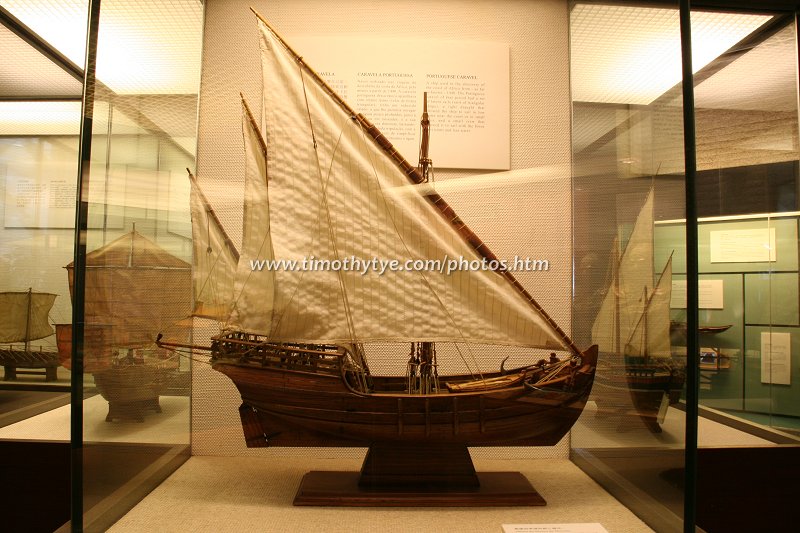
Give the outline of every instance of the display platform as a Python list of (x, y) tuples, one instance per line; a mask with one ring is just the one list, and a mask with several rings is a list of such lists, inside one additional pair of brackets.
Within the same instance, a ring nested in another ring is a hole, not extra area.
[[(105, 422), (110, 406), (99, 394), (84, 400), (84, 438), (86, 442), (125, 442), (171, 444), (186, 444), (189, 440), (188, 416), (189, 406), (189, 398), (185, 396), (160, 396), (159, 401), (162, 413), (147, 413), (142, 422), (130, 421)], [(70, 405), (68, 404), (30, 418), (0, 428), (0, 439), (18, 439), (64, 441), (70, 440)]]
[(439, 506), (454, 507), (519, 506), (543, 506), (547, 504), (543, 497), (535, 490), (525, 476), (518, 472), (480, 472), (475, 474), (478, 481), (477, 486), (472, 489), (460, 487), (440, 490), (416, 486), (408, 488), (380, 489), (372, 490), (361, 487), (359, 481), (362, 477), (358, 472), (330, 471), (311, 471), (304, 476), (293, 502), (297, 506), (397, 507), (434, 507)]
[(156, 530), (167, 531), (240, 531), (267, 530), (287, 532), (324, 531), (328, 533), (362, 531), (401, 532), (412, 531), (446, 533), (483, 533), (502, 530), (502, 523), (558, 523), (599, 522), (609, 531), (623, 531), (631, 533), (650, 532), (648, 527), (567, 459), (474, 459), (478, 471), (520, 471), (532, 482), (547, 501), (546, 507), (467, 508), (429, 507), (362, 508), (296, 507), (291, 504), (302, 476), (310, 469), (321, 471), (346, 470), (357, 471), (362, 458), (319, 458), (312, 450), (304, 450), (301, 457), (296, 449), (287, 457), (288, 450), (275, 448), (271, 457), (193, 457), (119, 521), (108, 530), (113, 533)]

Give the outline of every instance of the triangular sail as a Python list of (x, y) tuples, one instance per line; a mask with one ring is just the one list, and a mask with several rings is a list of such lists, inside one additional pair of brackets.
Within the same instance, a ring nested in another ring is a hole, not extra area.
[(608, 353), (622, 353), (622, 348), (630, 337), (644, 311), (646, 303), (645, 294), (650, 295), (653, 287), (653, 192), (652, 189), (638, 215), (624, 251), (619, 254), (619, 240), (615, 237), (611, 282), (605, 297), (600, 307), (592, 329), (592, 342), (598, 344), (601, 351)]
[[(472, 271), (463, 267), (465, 261), (479, 265), (482, 258), (431, 202), (422, 196), (400, 196), (388, 194), (390, 189), (409, 184), (406, 175), (365, 130), (363, 124), (336, 102), (314, 76), (310, 74), (264, 22), (260, 21), (264, 95), (264, 129), (267, 133), (271, 235), (275, 259), (306, 262), (305, 268), (276, 270), (274, 310), (270, 322), (256, 325), (274, 341), (315, 342), (447, 341), (521, 345), (560, 348), (572, 342), (502, 274), (487, 270)], [(352, 270), (313, 269), (312, 258), (343, 267), (348, 260)], [(395, 261), (383, 275), (374, 271), (372, 260)], [(461, 269), (446, 272), (449, 261), (461, 261)], [(364, 264), (370, 262), (370, 271), (362, 275)]]
[(643, 295), (652, 293), (654, 272), (653, 251), (653, 226), (654, 222), (653, 209), (654, 193), (651, 189), (637, 219), (621, 258), (619, 266), (619, 318), (620, 332), (619, 337), (621, 344), (626, 341), (642, 315), (646, 303)]
[(670, 309), (672, 274), (672, 258), (671, 255), (656, 285), (648, 296), (645, 310), (632, 332), (627, 344), (625, 352), (627, 356), (637, 356), (651, 358), (671, 358), (670, 327)]
[(267, 178), (267, 156), (265, 143), (246, 104), (242, 99), (243, 111), (242, 128), (245, 151), (245, 172), (242, 252), (238, 262), (234, 292), (234, 298), (230, 320), (231, 326), (252, 331), (265, 331), (271, 323), (274, 294), (274, 275), (273, 270), (253, 268), (256, 263), (273, 260), (272, 244), (270, 236), (270, 215)]
[(619, 240), (615, 237), (613, 247), (613, 256), (611, 272), (611, 280), (592, 327), (592, 343), (597, 345), (601, 353), (619, 353), (619, 347), (619, 298), (618, 275), (619, 253)]
[(54, 331), (48, 320), (49, 313), (56, 298), (55, 294), (27, 291), (23, 292), (0, 292), (0, 342), (24, 342), (43, 338), (52, 335)]
[(190, 201), (192, 221), (193, 257), (194, 316), (214, 319), (220, 321), (226, 320), (230, 313), (233, 296), (235, 274), (239, 258), (239, 253), (227, 235), (202, 192), (194, 177), (190, 173), (191, 185)]

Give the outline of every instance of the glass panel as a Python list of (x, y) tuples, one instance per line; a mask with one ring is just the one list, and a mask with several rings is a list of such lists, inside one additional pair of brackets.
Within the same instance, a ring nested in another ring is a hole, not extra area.
[[(692, 12), (693, 36), (698, 30), (699, 22), (712, 15), (739, 20), (760, 18), (764, 22), (695, 73), (695, 95), (698, 175), (698, 255), (700, 279), (699, 325), (700, 333), (697, 498), (697, 525), (707, 531), (760, 530), (776, 531), (792, 527), (792, 501), (783, 488), (794, 480), (795, 472), (784, 465), (797, 463), (800, 428), (800, 389), (797, 361), (799, 327), (798, 317), (798, 179), (797, 38), (794, 14), (716, 13)], [(758, 494), (723, 494), (725, 486), (753, 486)], [(760, 512), (739, 511), (755, 503)], [(673, 310), (673, 318), (680, 320), (681, 310)], [(728, 508), (727, 513), (710, 510)]]
[[(682, 529), (685, 414), (680, 404), (685, 382), (686, 352), (671, 337), (670, 309), (679, 306), (676, 281), (685, 261), (685, 232), (675, 230), (668, 246), (656, 238), (665, 221), (684, 218), (683, 121), (679, 13), (677, 8), (604, 5), (577, 2), (571, 8), (571, 76), (573, 111), (573, 141), (575, 268), (574, 334), (584, 344), (598, 344), (601, 353), (591, 400), (572, 432), (573, 460), (652, 527), (662, 532)], [(718, 21), (707, 21), (699, 41), (717, 44), (737, 38), (711, 32)]]
[[(69, 520), (70, 482), (69, 446), (70, 432), (70, 370), (63, 365), (70, 354), (58, 351), (56, 325), (71, 323), (71, 305), (64, 265), (72, 259), (74, 244), (75, 188), (77, 172), (82, 80), (41, 32), (43, 16), (27, 2), (3, 1), (0, 22), (0, 223), (0, 367), (0, 452), (4, 481), (0, 496), (3, 508), (3, 528), (10, 531), (53, 531)], [(83, 54), (85, 35), (64, 31), (59, 44)], [(86, 1), (76, 1), (69, 8), (86, 16)]]
[[(735, 436), (721, 443), (729, 445), (766, 445), (777, 437), (740, 421), (750, 421), (800, 435), (800, 386), (797, 365), (792, 362), (800, 332), (798, 317), (798, 207), (797, 38), (793, 15), (761, 16), (768, 21), (716, 59), (696, 77), (698, 160), (698, 188), (702, 192), (700, 234), (700, 278), (721, 297), (719, 302), (701, 302), (700, 317), (702, 351), (700, 393), (701, 405), (709, 416), (719, 416), (750, 434), (759, 434), (758, 439)], [(696, 11), (693, 20), (707, 14)]]
[[(739, 502), (719, 500), (719, 488), (743, 481), (734, 464), (751, 463), (754, 471), (766, 471), (786, 460), (778, 444), (797, 443), (796, 365), (791, 365), (798, 326), (798, 223), (797, 40), (793, 15), (693, 11), (692, 30), (697, 142), (697, 167), (700, 345), (700, 398), (697, 524), (709, 531), (767, 527), (736, 522), (737, 512), (707, 512), (721, 507), (738, 508)], [(641, 516), (658, 530), (678, 527), (648, 513), (659, 504), (680, 515), (683, 414), (676, 390), (644, 411), (641, 389), (654, 393), (659, 371), (643, 365), (658, 352), (643, 353), (632, 344), (650, 348), (651, 315), (640, 310), (657, 299), (640, 290), (638, 300), (623, 280), (630, 272), (631, 242), (636, 243), (648, 188), (655, 191), (651, 234), (645, 238), (653, 251), (634, 254), (643, 265), (652, 260), (655, 284), (662, 266), (672, 256), (671, 295), (660, 332), (669, 338), (670, 371), (677, 384), (686, 355), (686, 274), (679, 74), (659, 37), (671, 34), (677, 55), (677, 13), (649, 8), (575, 4), (572, 13), (574, 148), (576, 203), (576, 298), (589, 304), (576, 312), (576, 328), (592, 338), (606, 355), (609, 379), (595, 387), (597, 417), (583, 417), (572, 436), (575, 457), (613, 491), (621, 486), (654, 498)], [(627, 330), (626, 310), (632, 307), (648, 327)], [(671, 71), (675, 85), (660, 94), (650, 84), (665, 78)], [(765, 502), (783, 501), (769, 490), (776, 482), (763, 489)], [(675, 27), (658, 29), (655, 19), (674, 20)], [(617, 396), (606, 397), (603, 389), (622, 383)], [(761, 516), (780, 516), (777, 503)], [(747, 483), (761, 482), (757, 475)]]
[(188, 456), (190, 438), (189, 383), (190, 361), (159, 347), (155, 343), (158, 333), (175, 342), (189, 343), (191, 326), (191, 239), (189, 209), (189, 181), (185, 169), (195, 167), (196, 124), (202, 31), (203, 5), (197, 1), (146, 3), (121, 0), (105, 0), (101, 7), (96, 76), (98, 84), (93, 121), (86, 265), (85, 398), (84, 405), (84, 520), (87, 531), (102, 530), (135, 504), (142, 490), (156, 485)]

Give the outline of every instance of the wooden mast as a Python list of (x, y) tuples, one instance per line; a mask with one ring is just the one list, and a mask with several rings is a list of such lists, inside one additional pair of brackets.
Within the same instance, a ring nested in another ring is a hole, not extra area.
[(192, 173), (189, 168), (186, 168), (192, 186), (195, 187), (198, 194), (209, 216), (214, 222), (222, 234), (225, 243), (237, 261), (239, 258), (239, 252), (238, 250), (228, 235), (217, 215), (202, 191), (196, 178)]
[[(412, 342), (412, 357), (411, 366), (415, 363), (419, 365), (420, 393), (428, 393), (438, 388), (436, 353), (434, 342)], [(423, 111), (420, 124), (421, 130), (418, 170), (424, 183), (429, 182), (431, 177), (432, 161), (429, 156), (430, 124), (427, 109), (427, 92), (423, 92)]]
[(25, 352), (30, 352), (30, 327), (32, 308), (32, 287), (29, 287), (28, 294), (28, 300), (26, 320), (25, 345), (24, 346)]
[[(412, 184), (417, 185), (424, 183), (424, 179), (417, 168), (413, 166), (395, 149), (390, 141), (364, 116), (355, 112), (303, 59), (280, 35), (263, 16), (251, 7), (251, 11), (272, 33), (297, 62), (350, 117), (360, 125), (398, 166)], [(482, 258), (495, 264), (500, 264), (498, 258), (476, 234), (463, 222), (445, 200), (437, 192), (424, 195), (428, 200), (474, 250)], [(534, 298), (508, 270), (498, 268), (497, 272), (504, 277), (537, 312), (557, 334), (563, 343), (577, 356), (584, 355), (574, 342), (548, 314)]]

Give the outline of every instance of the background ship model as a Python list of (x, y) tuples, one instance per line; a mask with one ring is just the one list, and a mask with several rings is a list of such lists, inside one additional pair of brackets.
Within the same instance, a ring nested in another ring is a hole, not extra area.
[[(242, 396), (240, 411), (247, 446), (290, 445), (370, 445), (360, 480), (361, 486), (418, 484), (475, 487), (478, 482), (466, 445), (513, 443), (557, 444), (581, 413), (595, 377), (596, 347), (582, 352), (575, 344), (488, 249), (438, 194), (407, 189), (426, 181), (429, 173), (427, 112), (424, 116), (419, 168), (409, 164), (365, 117), (356, 113), (259, 17), (263, 71), (263, 129), (259, 127), (243, 98), (243, 130), (246, 164), (242, 253), (240, 258), (196, 186), (192, 194), (197, 314), (224, 320), (225, 329), (210, 344), (212, 367), (232, 378)], [(526, 366), (507, 371), (481, 372), (475, 354), (489, 344), (541, 349)], [(364, 268), (294, 269), (310, 258), (343, 267), (345, 258), (363, 267), (376, 257), (429, 268), (400, 268), (380, 274)], [(396, 374), (375, 375), (367, 362), (377, 352), (395, 362)], [(484, 268), (443, 270), (430, 265), (444, 265), (454, 257)], [(178, 348), (178, 343), (160, 341), (161, 345)], [(261, 268), (268, 261), (279, 268)], [(458, 363), (467, 370), (452, 372)]]
[[(109, 411), (106, 420), (131, 419), (142, 421), (145, 410), (160, 412), (159, 396), (169, 384), (170, 375), (178, 369), (175, 360), (168, 360), (172, 354), (153, 345), (157, 331), (169, 331), (171, 338), (189, 339), (189, 326), (178, 324), (191, 310), (191, 265), (169, 253), (134, 230), (127, 233), (86, 255), (85, 329), (84, 346), (84, 370), (92, 373), (98, 390), (109, 403)], [(71, 324), (57, 324), (60, 361), (68, 369), (71, 365)], [(67, 267), (70, 295), (73, 293), (74, 266), (72, 262)]]
[(651, 431), (661, 432), (660, 426), (668, 405), (679, 401), (685, 379), (685, 361), (679, 361), (671, 354), (670, 327), (670, 312), (672, 269), (672, 255), (668, 260), (656, 283), (653, 283), (653, 206), (654, 194), (651, 190), (638, 216), (628, 242), (623, 252), (619, 254), (619, 241), (615, 239), (614, 254), (610, 284), (592, 328), (592, 340), (599, 346), (601, 366), (608, 367), (598, 380), (601, 391), (614, 389), (628, 391), (636, 411)]
[(0, 344), (0, 354), (0, 363), (4, 368), (4, 380), (15, 380), (18, 374), (40, 374), (44, 372), (46, 381), (53, 381), (57, 380), (56, 371), (59, 363), (55, 349), (47, 349), (43, 347), (32, 347), (30, 342), (51, 336), (55, 332), (49, 322), (49, 315), (56, 298), (55, 294), (36, 292), (31, 289), (21, 292), (0, 292)]

